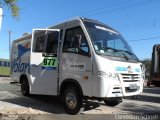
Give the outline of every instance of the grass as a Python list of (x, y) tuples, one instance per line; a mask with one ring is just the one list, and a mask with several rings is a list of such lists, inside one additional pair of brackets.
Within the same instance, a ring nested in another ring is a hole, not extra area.
[(10, 75), (10, 67), (0, 67), (0, 75), (2, 75), (6, 76)]
[[(5, 76), (11, 75), (10, 74), (10, 67), (8, 67), (0, 66), (0, 75)], [(4, 59), (0, 58), (0, 61), (4, 61), (9, 62), (9, 60), (8, 59)]]

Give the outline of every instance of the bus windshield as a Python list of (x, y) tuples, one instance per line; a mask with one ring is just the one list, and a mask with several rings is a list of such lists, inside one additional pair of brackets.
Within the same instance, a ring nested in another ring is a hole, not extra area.
[(92, 42), (92, 43), (97, 54), (102, 55), (108, 56), (123, 57), (127, 59), (133, 59), (138, 60), (138, 59), (132, 51), (130, 47), (124, 39), (118, 32), (107, 26), (103, 24), (97, 23), (86, 21), (84, 21), (85, 26), (91, 38)]

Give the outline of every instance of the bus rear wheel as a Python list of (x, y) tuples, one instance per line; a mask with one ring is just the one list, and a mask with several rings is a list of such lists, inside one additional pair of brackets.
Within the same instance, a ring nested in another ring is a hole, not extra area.
[(22, 79), (21, 84), (21, 91), (22, 95), (27, 96), (29, 96), (29, 85), (28, 80), (24, 79)]

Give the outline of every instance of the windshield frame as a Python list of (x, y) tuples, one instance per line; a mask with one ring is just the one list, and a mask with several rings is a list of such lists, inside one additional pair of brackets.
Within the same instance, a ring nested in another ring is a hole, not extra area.
[[(137, 57), (133, 52), (130, 46), (126, 41), (121, 34), (112, 28), (104, 24), (97, 21), (87, 20), (83, 20), (83, 23), (91, 39), (92, 46), (94, 50), (97, 55), (106, 56), (107, 58), (109, 57), (113, 59), (114, 57), (114, 59), (121, 58), (121, 60), (124, 59), (128, 61), (131, 61), (129, 60), (133, 61), (133, 60), (137, 62), (138, 61), (140, 60), (137, 58)], [(118, 49), (114, 49), (117, 51), (122, 55), (116, 55), (118, 56), (114, 55), (105, 55), (98, 52), (97, 51), (95, 48), (94, 44), (95, 40), (94, 42), (93, 37), (91, 34), (88, 25), (87, 27), (87, 23), (93, 24), (93, 25), (97, 26), (101, 26), (111, 31), (117, 33), (120, 38), (121, 41), (127, 46), (127, 50), (126, 51), (124, 50)], [(131, 57), (126, 57), (130, 54)], [(128, 55), (127, 56), (125, 52), (127, 52)]]

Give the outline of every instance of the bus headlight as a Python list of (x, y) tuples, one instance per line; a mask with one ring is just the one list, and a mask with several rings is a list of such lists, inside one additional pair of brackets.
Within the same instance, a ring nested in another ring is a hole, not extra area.
[(118, 78), (118, 75), (115, 73), (107, 72), (107, 73), (103, 71), (98, 71), (98, 75), (101, 76), (109, 78), (116, 79)]
[(117, 79), (117, 74), (115, 73), (108, 72), (107, 75), (108, 79), (109, 78)]
[(106, 77), (104, 76), (106, 76), (106, 72), (100, 71), (99, 70), (97, 74), (100, 76)]

